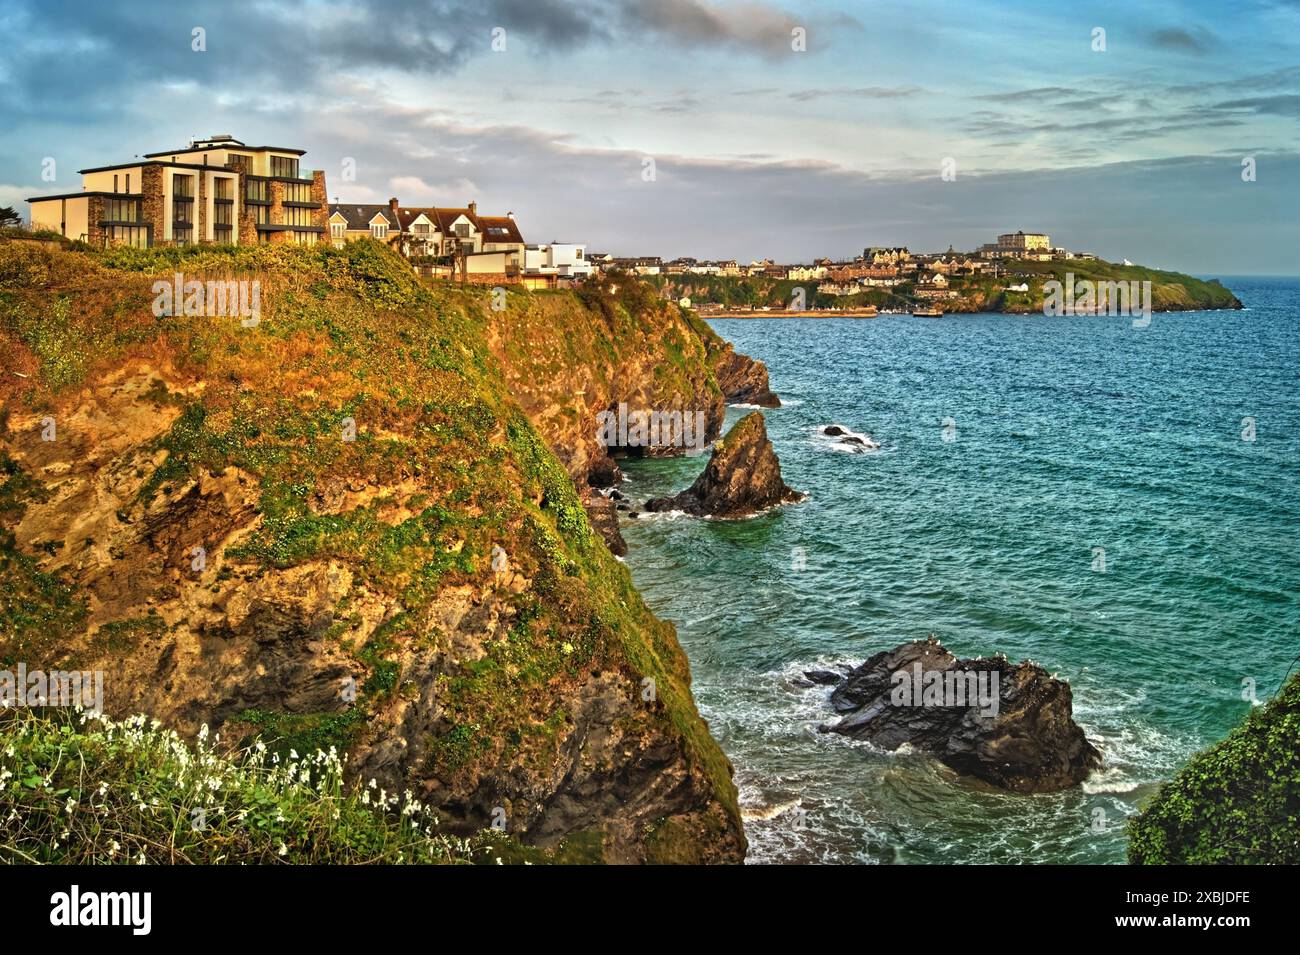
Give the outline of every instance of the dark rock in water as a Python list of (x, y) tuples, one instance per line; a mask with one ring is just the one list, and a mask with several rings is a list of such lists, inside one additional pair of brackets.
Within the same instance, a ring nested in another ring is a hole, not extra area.
[(616, 462), (606, 453), (600, 455), (602, 456), (593, 459), (588, 469), (587, 480), (589, 486), (599, 488), (607, 488), (615, 486), (622, 481), (622, 473)]
[(1102, 760), (1072, 717), (1072, 696), (1069, 684), (1048, 675), (1042, 667), (1027, 661), (1014, 665), (1004, 658), (959, 660), (935, 641), (917, 641), (877, 654), (852, 671), (831, 694), (831, 706), (844, 717), (837, 723), (820, 727), (825, 732), (841, 733), (893, 751), (905, 743), (930, 754), (957, 771), (1011, 791), (1027, 793), (1055, 791), (1079, 784)]
[(584, 505), (590, 524), (605, 541), (611, 552), (619, 556), (625, 556), (628, 552), (628, 548), (619, 528), (618, 515), (614, 501), (602, 495), (593, 493), (589, 495)]
[(847, 430), (837, 425), (829, 425), (822, 428), (822, 433), (828, 436), (843, 436), (847, 434)]
[(692, 515), (722, 518), (738, 518), (753, 515), (776, 505), (801, 500), (803, 495), (785, 485), (781, 477), (779, 461), (767, 436), (762, 413), (753, 412), (740, 420), (714, 448), (709, 462), (701, 476), (687, 489), (674, 496), (652, 499), (645, 504), (647, 511), (665, 511), (680, 510)]
[(844, 681), (846, 675), (832, 671), (820, 669), (816, 670), (804, 671), (804, 677), (814, 685), (836, 685)]
[(865, 446), (866, 442), (862, 438), (855, 435), (846, 435), (841, 438), (840, 444), (853, 444), (861, 446)]
[(731, 404), (749, 404), (761, 407), (772, 408), (780, 407), (780, 399), (770, 390), (767, 370), (764, 363), (735, 352), (731, 344), (727, 343), (723, 351), (716, 360), (715, 367), (716, 378), (726, 401)]

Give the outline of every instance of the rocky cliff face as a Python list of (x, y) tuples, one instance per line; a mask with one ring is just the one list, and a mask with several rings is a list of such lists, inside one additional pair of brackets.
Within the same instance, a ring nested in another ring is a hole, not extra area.
[[(102, 668), (109, 714), (144, 712), (190, 734), (206, 723), (231, 743), (257, 735), (272, 745), (347, 749), (351, 771), (391, 791), (408, 788), (435, 806), (449, 831), (467, 833), (498, 821), (514, 839), (546, 847), (578, 841), (606, 861), (740, 861), (745, 847), (729, 766), (693, 705), (688, 665), (670, 625), (655, 619), (587, 520), (571, 476), (584, 477), (593, 452), (578, 416), (621, 394), (656, 401), (671, 393), (651, 355), (599, 355), (608, 331), (592, 331), (593, 314), (569, 296), (510, 296), (517, 318), (491, 314), (484, 292), (420, 287), (396, 258), (369, 242), (343, 249), (122, 250), (93, 257), (0, 245), (0, 637), (0, 666)], [(222, 316), (153, 316), (151, 272), (260, 280), (263, 316), (254, 329)], [(681, 326), (679, 384), (721, 405), (701, 344)], [(615, 310), (613, 331), (634, 335), (646, 353), (670, 350), (624, 311)], [(527, 374), (510, 363), (511, 350), (531, 356)]]

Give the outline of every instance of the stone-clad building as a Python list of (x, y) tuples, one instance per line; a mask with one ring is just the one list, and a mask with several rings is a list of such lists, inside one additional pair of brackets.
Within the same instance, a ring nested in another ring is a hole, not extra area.
[(158, 244), (219, 243), (245, 244), (285, 242), (311, 245), (322, 239), (327, 229), (328, 210), (324, 172), (300, 169), (300, 159), (305, 150), (270, 146), (249, 146), (229, 135), (194, 141), (182, 149), (150, 153), (133, 162), (79, 170), (84, 182), (80, 192), (30, 198), (32, 229), (47, 229), (96, 246), (123, 244), (144, 247)]

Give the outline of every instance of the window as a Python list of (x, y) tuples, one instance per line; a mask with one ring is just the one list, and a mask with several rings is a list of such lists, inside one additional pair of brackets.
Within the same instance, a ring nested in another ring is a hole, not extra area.
[(316, 232), (296, 232), (292, 234), (294, 244), (314, 246), (317, 242), (318, 236)]
[(113, 179), (113, 192), (117, 192), (119, 184), (119, 178), (117, 174), (114, 174)]
[(287, 177), (296, 179), (299, 175), (299, 160), (295, 158), (276, 156), (270, 156), (272, 177), (281, 178)]
[(468, 238), (470, 235), (470, 225), (466, 224), (457, 224), (455, 227), (455, 235), (461, 238)]
[(214, 206), (214, 225), (219, 226), (229, 226), (233, 225), (233, 205), (228, 203), (219, 203)]
[(105, 203), (103, 220), (111, 222), (140, 222), (140, 204), (138, 200), (128, 199), (108, 199)]
[(270, 202), (269, 183), (264, 180), (258, 180), (249, 178), (246, 183), (245, 196), (248, 201), (253, 202)]
[(218, 178), (214, 180), (214, 198), (220, 200), (233, 200), (233, 195), (232, 180), (227, 178)]
[(333, 222), (330, 227), (331, 229), (331, 236), (334, 238), (345, 238), (345, 223)]
[(111, 226), (106, 229), (106, 239), (109, 245), (126, 245), (141, 248), (148, 247), (148, 229), (144, 226)]
[(297, 202), (308, 203), (312, 202), (311, 191), (311, 185), (304, 183), (285, 183), (284, 187), (283, 202)]
[(372, 237), (379, 240), (385, 240), (387, 236), (388, 227), (387, 223), (373, 223), (371, 226)]
[(180, 198), (193, 198), (193, 180), (191, 176), (180, 174), (173, 174), (173, 196)]
[(427, 237), (430, 233), (430, 226), (427, 224), (415, 224), (412, 228), (413, 234), (423, 237)]
[(312, 225), (312, 218), (313, 210), (300, 207), (286, 207), (284, 210), (284, 216), (283, 223), (287, 225), (292, 225), (305, 226)]
[(131, 191), (131, 178), (128, 172), (125, 176), (125, 192), (130, 193)]
[(173, 241), (178, 244), (190, 244), (193, 240), (193, 231), (191, 226), (173, 225)]

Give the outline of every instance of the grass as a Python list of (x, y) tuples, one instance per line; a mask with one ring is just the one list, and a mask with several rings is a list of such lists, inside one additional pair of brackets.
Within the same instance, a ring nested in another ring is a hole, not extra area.
[(408, 793), (392, 794), (367, 786), (351, 791), (344, 785), (342, 765), (336, 751), (278, 751), (258, 744), (229, 755), (204, 731), (193, 745), (142, 716), (115, 723), (84, 712), (16, 710), (0, 717), (0, 860), (8, 862), (82, 864), (152, 863), (157, 864), (341, 864), (410, 863), (441, 864), (471, 861), (472, 843), (439, 834), (435, 815)]

